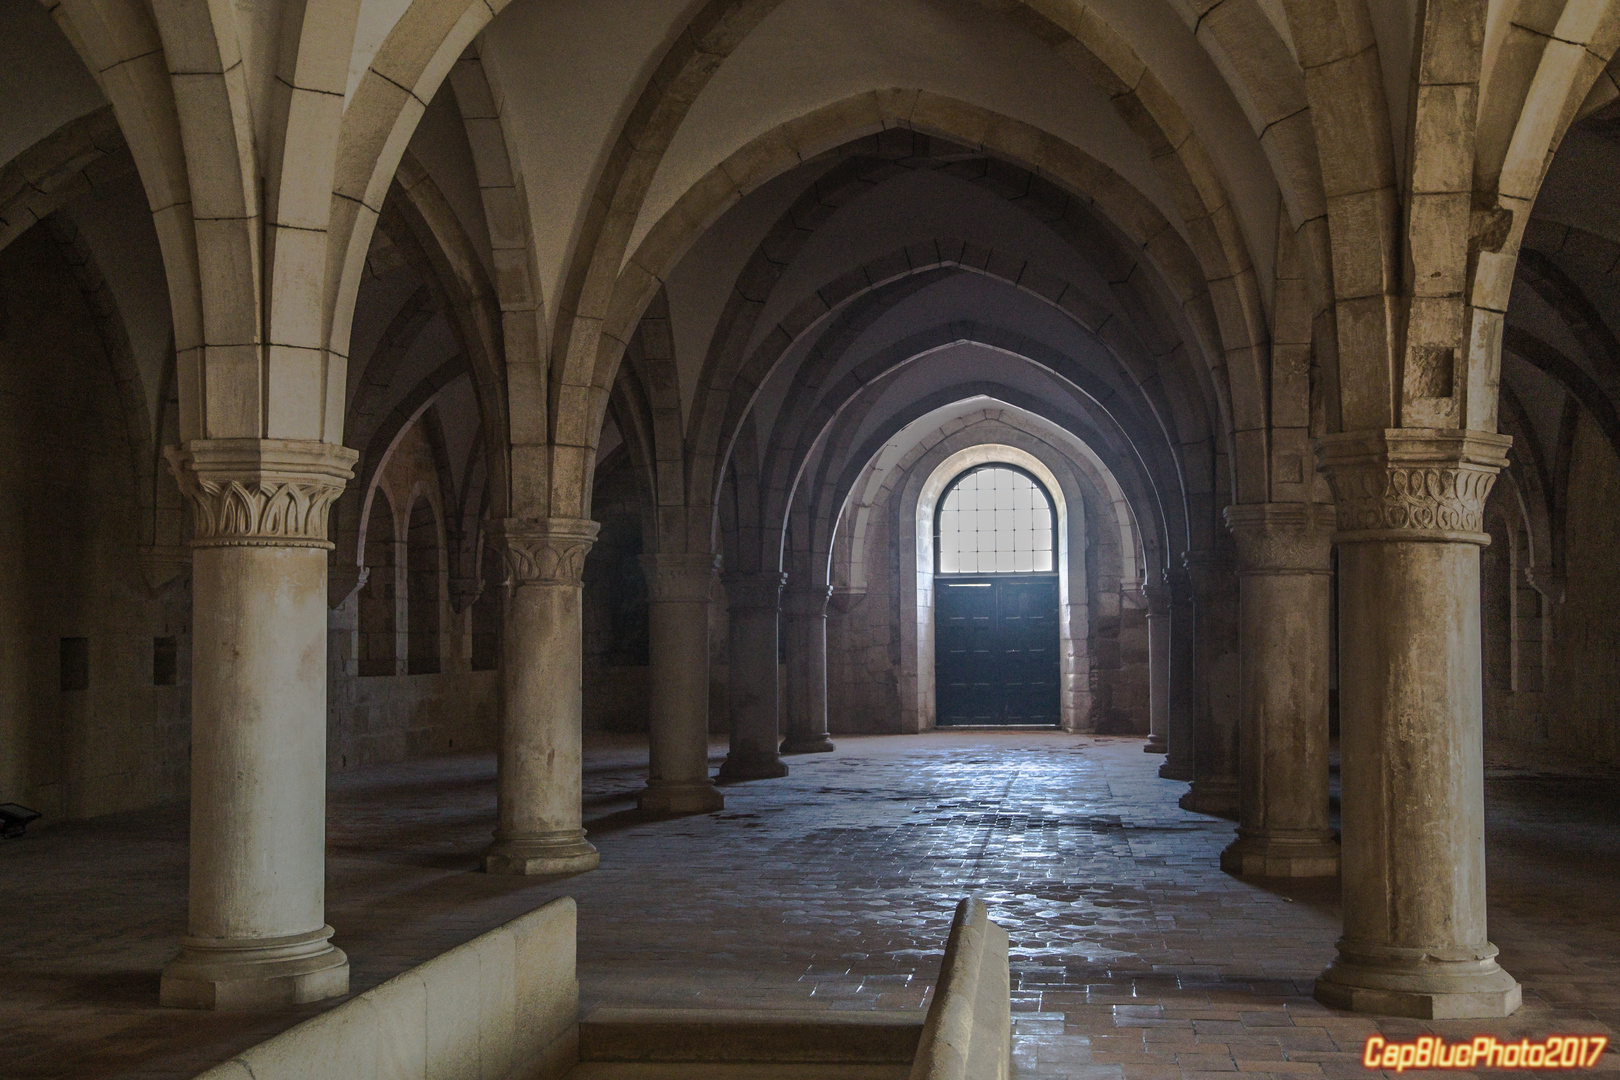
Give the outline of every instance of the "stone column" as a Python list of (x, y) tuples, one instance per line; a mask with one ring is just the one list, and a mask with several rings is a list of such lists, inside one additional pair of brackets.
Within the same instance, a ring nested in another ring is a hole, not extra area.
[(1182, 807), (1195, 812), (1235, 818), (1238, 813), (1237, 586), (1233, 565), (1222, 555), (1211, 552), (1188, 552), (1184, 557), (1193, 590), (1196, 625), (1195, 653), (1197, 698), (1193, 737), (1193, 783), (1190, 791), (1179, 800)]
[(1194, 730), (1197, 701), (1195, 650), (1195, 616), (1191, 584), (1185, 569), (1177, 568), (1167, 572), (1165, 578), (1169, 594), (1169, 630), (1168, 715), (1166, 725), (1167, 755), (1159, 770), (1160, 778), (1191, 782), (1194, 775)]
[(643, 555), (640, 560), (649, 588), (650, 681), (649, 724), (649, 782), (637, 801), (641, 810), (658, 814), (705, 813), (723, 808), (724, 798), (711, 782), (708, 768), (709, 672), (709, 611), (716, 575), (717, 557), (711, 553)]
[(783, 755), (829, 752), (835, 748), (827, 732), (827, 609), (832, 590), (830, 586), (789, 587), (784, 604), (787, 627), (787, 654), (786, 735), (779, 750)]
[(582, 664), (581, 581), (585, 559), (600, 527), (595, 521), (552, 517), (543, 520), (507, 519), (492, 523), (491, 536), (502, 548), (507, 576), (501, 669), (502, 707), (497, 786), (498, 825), (483, 864), (486, 872), (527, 875), (572, 873), (595, 869), (601, 860), (581, 825), (581, 776)]
[(1150, 702), (1150, 734), (1143, 751), (1150, 753), (1165, 754), (1168, 746), (1168, 723), (1170, 711), (1170, 597), (1168, 584), (1162, 580), (1155, 583), (1145, 583), (1141, 588), (1147, 603), (1146, 617), (1148, 630)]
[(778, 616), (781, 592), (786, 576), (779, 572), (724, 575), (730, 615), (730, 751), (718, 774), (721, 779), (731, 781), (784, 777), (789, 770), (778, 754), (779, 727)]
[(1505, 464), (1510, 438), (1484, 432), (1392, 428), (1324, 436), (1319, 451), (1336, 498), (1339, 554), (1343, 929), (1336, 959), (1316, 982), (1316, 998), (1333, 1007), (1422, 1018), (1483, 1018), (1510, 1015), (1520, 1004), (1521, 988), (1496, 962), (1497, 948), (1486, 939), (1479, 549), (1490, 541), (1483, 525), (1484, 504), (1497, 473)]
[(349, 965), (324, 918), (326, 735), (328, 511), (352, 473), (357, 454), (343, 447), (314, 441), (227, 439), (195, 441), (166, 450), (171, 469), (193, 508), (193, 684), (188, 928), (178, 955), (163, 969), (159, 999), (164, 1005), (216, 1009), (265, 1008), (309, 1002), (348, 993)]
[(1328, 684), (1333, 508), (1303, 502), (1228, 506), (1224, 517), (1237, 542), (1239, 558), (1239, 740), (1240, 820), (1237, 839), (1222, 852), (1221, 865), (1228, 873), (1276, 877), (1332, 877), (1339, 872), (1339, 847), (1329, 826)]

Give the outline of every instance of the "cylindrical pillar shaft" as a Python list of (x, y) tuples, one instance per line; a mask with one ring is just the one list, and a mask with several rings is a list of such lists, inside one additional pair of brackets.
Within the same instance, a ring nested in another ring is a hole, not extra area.
[(1160, 778), (1191, 782), (1194, 775), (1194, 735), (1197, 700), (1195, 649), (1195, 616), (1191, 584), (1185, 569), (1178, 567), (1166, 573), (1166, 583), (1169, 589), (1169, 650), (1167, 740), (1167, 755), (1159, 770)]
[(1168, 728), (1170, 709), (1170, 601), (1168, 584), (1161, 581), (1142, 585), (1142, 590), (1147, 603), (1146, 615), (1148, 634), (1150, 732), (1144, 752), (1163, 754), (1168, 750)]
[(786, 733), (779, 752), (785, 755), (829, 752), (835, 749), (827, 729), (827, 608), (831, 593), (831, 586), (789, 587), (784, 604), (787, 627), (787, 656)]
[(595, 869), (601, 859), (582, 828), (582, 699), (581, 580), (586, 556), (600, 527), (594, 521), (555, 518), (542, 520), (504, 519), (492, 530), (502, 547), (508, 577), (502, 659), (502, 712), (497, 775), (497, 830), (483, 862), (486, 872), (531, 875), (571, 873)]
[(1184, 558), (1194, 592), (1197, 701), (1193, 737), (1193, 780), (1191, 790), (1179, 800), (1182, 807), (1195, 812), (1235, 818), (1238, 812), (1238, 744), (1237, 585), (1234, 565), (1223, 556), (1212, 552), (1188, 552)]
[(1192, 789), (1180, 798), (1183, 809), (1230, 818), (1238, 817), (1238, 577), (1230, 560), (1214, 552), (1186, 552), (1187, 575), (1192, 576), (1192, 605), (1197, 622), (1197, 710), (1192, 731)]
[(224, 1009), (272, 1007), (314, 1001), (348, 992), (349, 965), (324, 920), (326, 737), (327, 515), (355, 461), (355, 452), (323, 443), (244, 439), (196, 441), (168, 451), (171, 465), (194, 510), (193, 571), (194, 638), (189, 916), (179, 955), (164, 968), (159, 996), (164, 1005)]
[(709, 611), (716, 574), (716, 556), (710, 553), (645, 555), (640, 558), (649, 590), (650, 693), (649, 698), (649, 780), (637, 803), (643, 811), (660, 814), (706, 813), (723, 808), (724, 798), (711, 781), (708, 769), (709, 673)]
[(1513, 1012), (1520, 1004), (1521, 988), (1495, 961), (1497, 950), (1486, 937), (1479, 548), (1490, 541), (1483, 528), (1484, 503), (1511, 441), (1504, 436), (1466, 431), (1391, 429), (1326, 436), (1320, 449), (1337, 501), (1340, 586), (1340, 651), (1344, 931), (1335, 961), (1316, 981), (1317, 999), (1337, 1008), (1422, 1018), (1499, 1017)]
[(1328, 686), (1332, 508), (1308, 503), (1233, 505), (1224, 512), (1239, 549), (1240, 605), (1239, 609), (1240, 819), (1237, 839), (1222, 852), (1221, 866), (1233, 874), (1278, 877), (1332, 877), (1339, 872), (1339, 847), (1330, 830), (1328, 800)]
[(719, 772), (720, 779), (730, 781), (754, 780), (785, 776), (789, 771), (778, 752), (780, 695), (778, 665), (778, 620), (781, 592), (786, 576), (778, 572), (728, 575), (724, 576), (730, 617), (730, 751)]

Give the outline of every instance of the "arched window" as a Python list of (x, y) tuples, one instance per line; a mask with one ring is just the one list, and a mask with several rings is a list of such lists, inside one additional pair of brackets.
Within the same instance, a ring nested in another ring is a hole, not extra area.
[(1049, 573), (1055, 570), (1056, 515), (1052, 498), (1043, 485), (1024, 470), (1005, 464), (988, 464), (969, 469), (954, 479), (945, 491), (936, 514), (935, 529), (936, 573), (946, 574), (1023, 573)]

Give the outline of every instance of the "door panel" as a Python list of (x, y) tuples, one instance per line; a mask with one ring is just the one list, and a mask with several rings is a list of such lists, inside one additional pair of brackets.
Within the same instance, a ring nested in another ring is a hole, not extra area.
[(937, 723), (941, 726), (972, 724), (1059, 724), (1060, 718), (1058, 611), (1058, 584), (1056, 576), (1006, 576), (935, 580)]

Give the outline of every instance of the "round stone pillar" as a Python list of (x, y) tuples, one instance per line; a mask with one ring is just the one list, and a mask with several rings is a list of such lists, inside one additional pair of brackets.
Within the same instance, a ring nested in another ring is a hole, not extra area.
[(268, 1008), (309, 1002), (348, 993), (349, 965), (324, 919), (326, 731), (328, 511), (351, 475), (357, 454), (343, 447), (314, 441), (230, 439), (194, 441), (165, 451), (172, 469), (193, 510), (193, 684), (188, 928), (178, 955), (163, 969), (159, 996), (163, 1005), (213, 1009)]
[(1148, 634), (1150, 709), (1150, 732), (1144, 752), (1162, 754), (1167, 753), (1170, 685), (1170, 600), (1168, 584), (1162, 581), (1155, 583), (1146, 583), (1141, 587), (1147, 604), (1146, 614)]
[(786, 735), (779, 750), (784, 755), (829, 752), (835, 749), (827, 731), (827, 607), (832, 591), (830, 586), (790, 587), (785, 595), (783, 607), (786, 615), (787, 654)]
[(543, 520), (507, 519), (492, 523), (492, 539), (501, 546), (507, 575), (501, 666), (502, 708), (497, 781), (498, 826), (484, 860), (486, 872), (527, 875), (574, 873), (597, 868), (600, 858), (581, 825), (582, 776), (581, 772), (582, 668), (581, 582), (585, 559), (600, 527), (595, 521), (552, 517)]
[(1329, 824), (1328, 691), (1332, 508), (1308, 503), (1270, 503), (1227, 507), (1224, 517), (1237, 543), (1239, 559), (1239, 744), (1240, 820), (1237, 839), (1222, 852), (1221, 865), (1229, 874), (1277, 877), (1332, 877), (1339, 872), (1339, 848)]
[(1333, 1007), (1421, 1018), (1483, 1018), (1510, 1015), (1520, 1004), (1521, 988), (1495, 961), (1497, 950), (1486, 937), (1479, 548), (1490, 541), (1483, 527), (1484, 504), (1497, 473), (1505, 464), (1510, 438), (1480, 431), (1387, 429), (1324, 436), (1319, 451), (1337, 502), (1339, 559), (1343, 929), (1336, 959), (1316, 982), (1316, 998)]
[(1194, 595), (1196, 706), (1193, 735), (1193, 781), (1190, 791), (1178, 802), (1183, 808), (1194, 812), (1234, 818), (1238, 815), (1237, 586), (1233, 565), (1222, 555), (1212, 552), (1187, 552), (1184, 558)]
[(1196, 667), (1194, 657), (1195, 635), (1195, 616), (1191, 583), (1185, 569), (1177, 568), (1166, 573), (1165, 580), (1169, 593), (1169, 631), (1168, 716), (1166, 721), (1167, 755), (1159, 770), (1160, 778), (1191, 782), (1194, 775), (1193, 750), (1195, 718), (1197, 706)]
[(718, 774), (721, 780), (736, 781), (785, 777), (789, 770), (778, 753), (779, 727), (778, 619), (782, 588), (787, 577), (779, 572), (724, 575), (730, 620), (730, 750)]
[(713, 784), (708, 773), (709, 663), (709, 611), (716, 575), (717, 556), (709, 553), (643, 555), (640, 560), (649, 591), (650, 698), (649, 703), (649, 780), (637, 803), (643, 811), (658, 814), (705, 813), (723, 808), (723, 797)]

